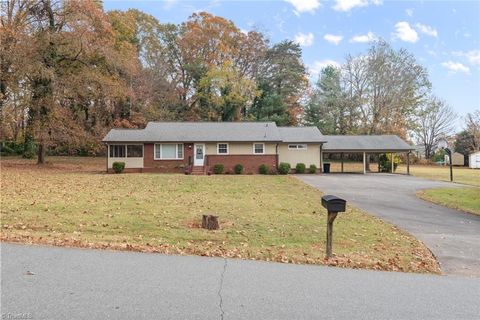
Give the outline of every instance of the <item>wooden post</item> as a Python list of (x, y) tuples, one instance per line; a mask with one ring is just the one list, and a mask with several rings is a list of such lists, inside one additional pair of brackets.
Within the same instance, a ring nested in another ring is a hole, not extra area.
[(337, 215), (337, 212), (330, 212), (329, 210), (327, 218), (327, 235), (326, 250), (326, 254), (327, 258), (331, 258), (332, 256), (332, 252), (333, 232), (333, 223)]
[(366, 174), (366, 154), (367, 153), (363, 152), (363, 174)]
[(393, 175), (394, 171), (394, 153), (391, 153), (391, 172)]
[(410, 175), (410, 150), (407, 154), (407, 175)]
[(344, 170), (344, 154), (342, 151), (341, 156), (341, 171), (343, 174)]
[(323, 144), (321, 144), (320, 147), (320, 172), (323, 173), (324, 173), (323, 166)]
[(381, 154), (377, 154), (377, 165), (378, 167), (377, 170), (379, 174), (381, 170), (380, 165), (380, 158)]

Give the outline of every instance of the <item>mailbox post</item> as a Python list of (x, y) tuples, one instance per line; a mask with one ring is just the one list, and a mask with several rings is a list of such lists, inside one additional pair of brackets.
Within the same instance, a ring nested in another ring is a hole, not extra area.
[(338, 212), (345, 212), (346, 206), (346, 201), (333, 195), (326, 195), (322, 197), (322, 206), (326, 208), (328, 213), (327, 220), (327, 230), (326, 253), (328, 259), (332, 256), (333, 227), (333, 223), (336, 217)]

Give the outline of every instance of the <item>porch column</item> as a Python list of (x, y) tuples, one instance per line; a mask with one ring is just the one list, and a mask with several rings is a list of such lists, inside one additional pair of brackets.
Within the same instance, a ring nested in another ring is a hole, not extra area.
[(407, 175), (410, 175), (410, 152), (411, 151), (407, 152)]
[(391, 156), (391, 172), (393, 175), (394, 171), (394, 154), (392, 151)]
[(363, 174), (366, 174), (366, 154), (367, 153), (363, 152)]

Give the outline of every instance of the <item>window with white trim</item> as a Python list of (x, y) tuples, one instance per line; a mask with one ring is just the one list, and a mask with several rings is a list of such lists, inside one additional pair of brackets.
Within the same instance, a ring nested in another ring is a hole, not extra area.
[(263, 143), (254, 143), (253, 146), (253, 153), (256, 154), (264, 154), (265, 152), (265, 144)]
[(307, 149), (307, 145), (305, 144), (289, 144), (288, 147), (289, 150), (305, 150)]
[(110, 145), (109, 148), (109, 153), (110, 158), (122, 158), (126, 156), (126, 146), (124, 145)]
[(183, 144), (155, 144), (154, 157), (155, 160), (178, 160), (183, 159)]
[(228, 154), (229, 152), (229, 144), (227, 143), (218, 143), (217, 146), (217, 154)]

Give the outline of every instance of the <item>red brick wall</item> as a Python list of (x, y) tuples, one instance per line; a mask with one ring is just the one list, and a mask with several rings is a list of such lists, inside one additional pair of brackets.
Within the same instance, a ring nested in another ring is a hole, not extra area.
[(231, 171), (229, 172), (234, 173), (234, 165), (240, 164), (244, 166), (244, 173), (253, 173), (255, 174), (259, 172), (259, 166), (263, 164), (267, 165), (271, 169), (276, 169), (277, 161), (277, 155), (206, 155), (206, 166), (213, 171), (213, 166), (216, 164), (223, 164), (225, 168), (225, 172)]
[(180, 160), (154, 160), (154, 143), (145, 143), (144, 146), (144, 167), (143, 172), (176, 172), (183, 173), (189, 162), (189, 157), (191, 157), (191, 161), (193, 161), (193, 143), (184, 143), (184, 159)]

